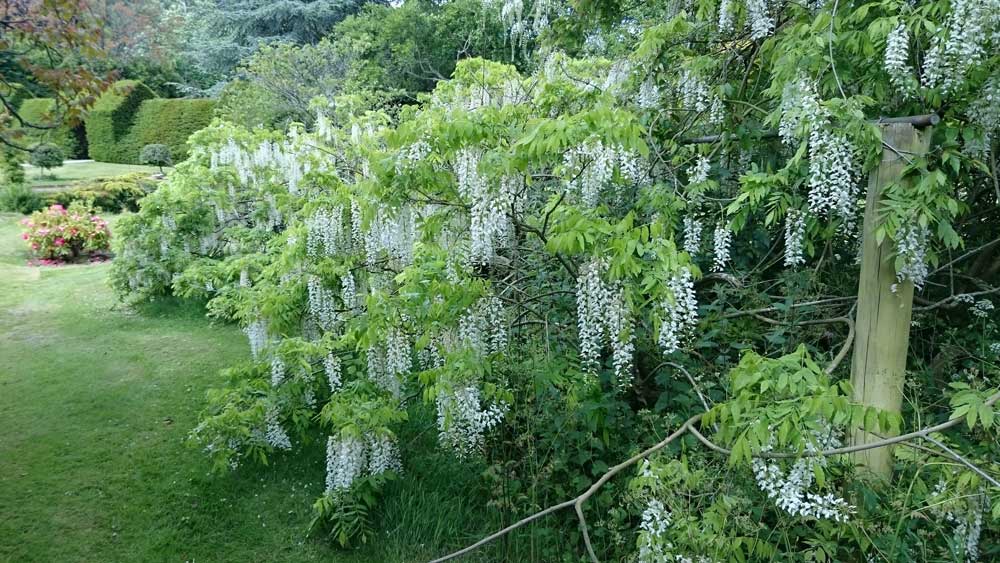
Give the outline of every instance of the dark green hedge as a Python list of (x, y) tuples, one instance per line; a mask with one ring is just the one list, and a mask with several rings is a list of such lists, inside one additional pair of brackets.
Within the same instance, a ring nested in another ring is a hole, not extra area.
[(134, 116), (138, 112), (143, 101), (154, 98), (155, 94), (141, 82), (130, 80), (118, 81), (98, 99), (85, 120), (89, 154), (94, 160), (105, 162), (130, 163), (138, 157), (129, 160), (127, 151), (121, 141), (126, 137), (132, 125)]
[[(29, 145), (34, 145), (42, 143), (51, 143), (60, 147), (64, 152), (67, 158), (87, 158), (87, 145), (82, 126), (78, 125), (72, 126), (65, 123), (57, 127), (48, 129), (41, 129), (26, 127), (20, 129), (18, 142)], [(19, 114), (26, 122), (38, 125), (45, 125), (49, 123), (46, 115), (54, 110), (55, 100), (48, 98), (30, 98), (22, 101), (18, 110)]]
[(167, 99), (160, 98), (143, 101), (135, 116), (132, 127), (120, 143), (120, 151), (127, 163), (138, 164), (140, 152), (146, 144), (163, 144), (169, 147), (172, 159), (176, 163), (185, 160), (188, 155), (187, 140), (191, 134), (209, 125), (212, 119), (216, 102), (206, 99)]

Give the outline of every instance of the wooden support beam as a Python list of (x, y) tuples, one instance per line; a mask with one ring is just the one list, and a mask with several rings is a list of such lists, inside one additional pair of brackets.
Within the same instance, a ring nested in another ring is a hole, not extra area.
[[(882, 192), (888, 186), (898, 182), (906, 163), (906, 155), (921, 155), (927, 152), (931, 131), (919, 132), (912, 122), (896, 122), (880, 124), (884, 148), (881, 163), (870, 173), (863, 227), (862, 254), (856, 322), (856, 336), (852, 369), (852, 381), (855, 402), (896, 413), (901, 412), (914, 289), (911, 282), (897, 282), (894, 264), (894, 250), (892, 242), (887, 239), (878, 245), (875, 235)], [(855, 462), (881, 477), (889, 478), (892, 470), (892, 454), (889, 447), (862, 451), (855, 454)], [(851, 441), (855, 445), (870, 443), (881, 439), (864, 431), (856, 431)], [(882, 437), (887, 436), (886, 430), (882, 429)]]

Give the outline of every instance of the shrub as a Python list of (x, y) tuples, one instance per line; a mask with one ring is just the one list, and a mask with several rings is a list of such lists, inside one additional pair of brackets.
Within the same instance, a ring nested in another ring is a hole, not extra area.
[(32, 151), (28, 161), (33, 165), (48, 172), (53, 168), (60, 167), (65, 159), (65, 155), (62, 149), (56, 145), (52, 144), (42, 144), (37, 146)]
[(70, 157), (85, 157), (87, 153), (87, 146), (85, 134), (82, 124), (53, 123), (53, 115), (55, 108), (55, 100), (51, 98), (29, 98), (22, 102), (18, 111), (22, 119), (34, 125), (55, 126), (46, 128), (22, 127), (16, 132), (22, 136), (20, 141), (28, 144), (49, 143), (57, 145)]
[(122, 162), (139, 164), (141, 148), (149, 144), (162, 144), (167, 146), (174, 161), (179, 162), (186, 159), (189, 151), (187, 141), (191, 134), (206, 127), (212, 120), (215, 104), (214, 100), (200, 99), (154, 99), (144, 101), (134, 117), (133, 124), (127, 135), (120, 141), (118, 149), (123, 158)]
[(25, 172), (22, 164), (24, 161), (24, 154), (21, 150), (16, 150), (6, 147), (0, 148), (0, 187), (6, 187), (15, 184), (23, 184), (25, 181)]
[(155, 97), (154, 92), (140, 82), (127, 80), (117, 82), (98, 99), (85, 121), (86, 135), (90, 157), (98, 161), (124, 163), (136, 163), (138, 155), (137, 150), (131, 160), (128, 159), (120, 142), (128, 134), (135, 115), (143, 101)]
[(40, 196), (23, 183), (11, 183), (0, 188), (0, 210), (5, 211), (27, 214), (37, 211), (43, 207), (43, 203)]
[(148, 144), (141, 149), (140, 156), (140, 163), (145, 164), (158, 166), (161, 174), (163, 173), (163, 166), (168, 166), (172, 165), (171, 152), (168, 146), (161, 144)]
[(91, 209), (82, 203), (74, 203), (68, 209), (57, 203), (44, 210), (35, 212), (30, 218), (26, 218), (21, 222), (25, 227), (22, 237), (36, 254), (45, 259), (58, 259), (71, 260), (88, 253), (106, 252), (110, 247), (110, 232), (107, 222), (95, 215)]
[(139, 207), (138, 201), (156, 189), (157, 182), (142, 173), (136, 173), (113, 178), (98, 179), (79, 184), (70, 189), (46, 194), (45, 201), (48, 205), (57, 204), (67, 207), (76, 202), (82, 202), (104, 211), (114, 213), (125, 211), (137, 211)]

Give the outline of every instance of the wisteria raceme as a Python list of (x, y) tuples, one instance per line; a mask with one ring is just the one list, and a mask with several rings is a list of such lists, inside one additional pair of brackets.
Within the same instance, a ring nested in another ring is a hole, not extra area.
[(261, 320), (257, 320), (248, 324), (244, 329), (244, 333), (247, 335), (250, 346), (252, 357), (256, 359), (260, 354), (262, 350), (266, 347), (268, 340), (268, 331), (266, 321)]
[(600, 140), (595, 139), (566, 151), (564, 158), (564, 164), (568, 178), (567, 186), (570, 191), (577, 193), (585, 205), (589, 207), (596, 207), (600, 202), (601, 190), (611, 181), (618, 158), (617, 151), (612, 147), (605, 146)]
[(421, 162), (431, 154), (433, 148), (426, 140), (422, 139), (413, 143), (404, 149), (401, 150), (397, 153), (396, 166), (397, 173), (401, 172), (415, 163)]
[(665, 540), (665, 535), (671, 524), (672, 516), (669, 510), (658, 499), (650, 499), (642, 514), (639, 528), (640, 534), (638, 559), (639, 563), (657, 563), (677, 560), (670, 552), (671, 544)]
[(755, 40), (763, 39), (772, 34), (775, 24), (775, 20), (769, 11), (768, 0), (746, 0), (747, 21), (751, 31), (751, 38)]
[(794, 146), (800, 139), (800, 135), (804, 134), (806, 138), (814, 128), (828, 119), (828, 112), (819, 104), (819, 100), (814, 87), (804, 76), (799, 76), (796, 80), (787, 82), (783, 88), (780, 106), (781, 117), (779, 124), (779, 136), (788, 146)]
[(458, 152), (455, 161), (455, 171), (459, 193), (471, 203), (470, 214), (470, 227), (471, 247), (469, 255), (470, 262), (475, 265), (490, 263), (497, 248), (506, 245), (511, 225), (509, 215), (513, 201), (513, 194), (508, 191), (511, 186), (509, 182), (501, 181), (499, 190), (490, 190), (488, 181), (478, 170), (480, 156), (477, 150), (466, 148)]
[(372, 475), (379, 475), (391, 471), (399, 473), (402, 472), (402, 465), (398, 448), (396, 441), (392, 436), (385, 434), (381, 434), (377, 436), (368, 436), (367, 442), (368, 448), (368, 473)]
[(291, 448), (291, 442), (280, 422), (277, 409), (273, 407), (269, 407), (266, 411), (265, 416), (265, 438), (268, 444), (277, 449), (287, 450)]
[(405, 334), (399, 329), (391, 329), (386, 336), (386, 343), (385, 366), (386, 372), (391, 376), (398, 379), (402, 376), (406, 375), (411, 370), (411, 349), (409, 340)]
[[(822, 519), (831, 519), (838, 522), (847, 521), (854, 508), (843, 499), (831, 494), (820, 494), (809, 491), (814, 481), (814, 465), (824, 466), (827, 460), (824, 456), (798, 458), (787, 472), (782, 467), (779, 461), (756, 458), (751, 462), (758, 486), (778, 507), (792, 515)], [(808, 453), (840, 447), (840, 441), (830, 429), (822, 431), (813, 431), (805, 449)], [(761, 450), (766, 452), (771, 451), (772, 443)]]
[(602, 90), (614, 92), (618, 90), (621, 85), (628, 81), (633, 71), (631, 64), (627, 59), (621, 59), (614, 62), (607, 75)]
[(358, 307), (358, 301), (356, 283), (353, 273), (349, 271), (340, 278), (341, 286), (341, 298), (344, 308), (349, 311), (355, 311)]
[(683, 250), (693, 257), (700, 252), (703, 226), (702, 221), (686, 216), (683, 220)]
[(707, 182), (710, 171), (710, 162), (708, 156), (699, 156), (695, 164), (688, 170), (689, 182), (690, 185), (695, 185)]
[(349, 249), (343, 226), (343, 210), (340, 206), (329, 209), (319, 209), (309, 218), (305, 222), (307, 230), (307, 252), (310, 257), (327, 256), (333, 256), (338, 253)]
[(654, 109), (658, 107), (661, 95), (658, 87), (652, 78), (649, 78), (641, 84), (636, 100), (636, 104), (641, 108), (646, 109)]
[(980, 63), (986, 54), (986, 47), (991, 38), (986, 27), (996, 19), (995, 13), (999, 6), (994, 0), (954, 0), (951, 4), (951, 10), (944, 24), (945, 35), (940, 33), (935, 36), (924, 60), (922, 81), (925, 86), (933, 88), (940, 87), (943, 93), (947, 95), (955, 90), (964, 80), (969, 70)]
[(709, 109), (709, 100), (708, 87), (702, 78), (692, 71), (685, 69), (681, 75), (679, 88), (684, 108), (693, 111), (700, 113)]
[(730, 261), (730, 249), (733, 233), (726, 224), (718, 224), (714, 230), (713, 245), (713, 270), (718, 271), (722, 271)]
[(930, 513), (934, 516), (955, 526), (954, 531), (955, 544), (964, 552), (966, 560), (972, 562), (980, 560), (979, 544), (982, 531), (983, 514), (990, 509), (990, 498), (981, 489), (979, 492), (950, 498), (946, 495), (947, 491), (947, 484), (942, 478), (926, 500)]
[(307, 283), (308, 303), (310, 316), (315, 319), (320, 328), (326, 331), (331, 331), (336, 328), (340, 319), (333, 290), (326, 287), (320, 277), (315, 275), (309, 275)]
[(727, 34), (733, 31), (734, 27), (734, 12), (731, 4), (731, 0), (721, 0), (719, 5), (718, 26), (719, 33)]
[(377, 262), (384, 252), (388, 258), (402, 265), (411, 264), (413, 255), (413, 245), (415, 234), (415, 219), (409, 208), (404, 207), (393, 212), (385, 208), (378, 209), (363, 237), (367, 264), (371, 266)]
[(598, 366), (602, 350), (606, 341), (611, 345), (617, 382), (622, 386), (627, 386), (631, 378), (632, 355), (634, 350), (631, 313), (626, 305), (622, 285), (605, 283), (602, 278), (607, 267), (606, 263), (594, 258), (582, 268), (577, 279), (577, 308), (581, 363), (584, 370), (593, 370)]
[(789, 209), (786, 217), (784, 238), (785, 242), (785, 247), (784, 262), (786, 266), (792, 267), (804, 264), (805, 260), (803, 253), (804, 251), (804, 239), (806, 224), (806, 220), (805, 216), (801, 211), (794, 209)]
[(658, 342), (663, 354), (668, 355), (679, 349), (684, 340), (689, 338), (698, 321), (697, 302), (691, 270), (686, 267), (682, 267), (666, 284), (672, 296), (661, 303), (661, 323)]
[(438, 421), (439, 437), (441, 444), (452, 450), (460, 457), (470, 457), (480, 453), (484, 443), (484, 434), (501, 422), (507, 408), (506, 404), (500, 403), (484, 405), (481, 399), (479, 389), (474, 385), (466, 385), (451, 391), (443, 391), (439, 393), (436, 400)]
[(809, 211), (820, 216), (832, 214), (840, 217), (848, 221), (852, 221), (858, 202), (859, 188), (856, 177), (856, 150), (844, 134), (832, 132), (822, 127), (814, 127), (810, 134), (809, 147)]
[(499, 353), (505, 350), (507, 345), (507, 322), (505, 312), (501, 300), (494, 296), (487, 296), (478, 301), (460, 318), (458, 336), (460, 341), (464, 343), (480, 354), (488, 354)]
[(271, 360), (270, 366), (271, 374), (271, 385), (275, 387), (281, 384), (285, 380), (286, 372), (286, 367), (284, 362), (280, 356), (274, 355)]
[(896, 255), (902, 259), (902, 266), (897, 268), (897, 281), (901, 283), (907, 281), (911, 282), (916, 289), (921, 289), (929, 273), (926, 254), (927, 250), (927, 240), (929, 233), (927, 227), (922, 226), (916, 221), (912, 221), (904, 225), (897, 234), (896, 241)]
[(884, 67), (893, 85), (899, 89), (905, 89), (909, 83), (909, 79), (912, 74), (912, 67), (908, 64), (909, 50), (909, 35), (905, 25), (902, 21), (887, 37), (884, 61)]
[(324, 370), (332, 393), (339, 391), (342, 385), (342, 368), (340, 358), (330, 352), (324, 359)]
[(364, 440), (352, 437), (345, 437), (337, 438), (330, 436), (327, 443), (327, 459), (326, 492), (331, 493), (347, 490), (357, 478), (363, 476), (367, 466), (367, 461)]

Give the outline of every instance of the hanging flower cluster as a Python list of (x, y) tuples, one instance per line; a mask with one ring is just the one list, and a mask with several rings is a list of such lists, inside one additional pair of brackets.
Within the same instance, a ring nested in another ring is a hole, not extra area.
[(683, 108), (700, 113), (708, 110), (710, 106), (708, 87), (704, 80), (696, 73), (688, 69), (684, 69), (681, 75), (679, 86)]
[(255, 359), (259, 357), (262, 351), (266, 346), (269, 340), (267, 325), (266, 321), (260, 320), (255, 320), (244, 327), (244, 332), (248, 339), (252, 356)]
[(481, 355), (500, 353), (507, 348), (507, 320), (503, 305), (499, 298), (492, 296), (480, 298), (461, 318), (459, 324), (458, 339)]
[(909, 55), (909, 35), (905, 25), (902, 21), (888, 36), (886, 46), (884, 60), (884, 67), (892, 83), (897, 89), (905, 90), (908, 86), (913, 70), (908, 61)]
[(331, 393), (335, 393), (339, 391), (342, 385), (342, 364), (340, 358), (331, 353), (329, 353), (324, 359), (324, 370), (330, 387)]
[(275, 407), (270, 407), (266, 410), (265, 419), (265, 431), (264, 438), (269, 445), (275, 449), (286, 450), (291, 449), (291, 443), (290, 439), (283, 428), (278, 417), (278, 411)]
[(466, 385), (453, 390), (439, 392), (436, 400), (439, 440), (442, 445), (452, 450), (460, 457), (470, 457), (478, 454), (482, 449), (485, 433), (500, 423), (507, 409), (507, 405), (503, 403), (483, 404), (478, 387), (474, 385)]
[(710, 171), (710, 162), (708, 157), (703, 155), (698, 157), (696, 163), (688, 170), (689, 184), (691, 185), (695, 185), (707, 182)]
[(663, 354), (668, 355), (679, 349), (682, 343), (690, 336), (698, 321), (697, 302), (692, 275), (690, 269), (683, 266), (667, 283), (671, 297), (663, 301), (661, 305), (662, 313), (662, 322), (658, 339), (658, 343)]
[(927, 259), (927, 238), (930, 231), (915, 221), (902, 226), (901, 230), (897, 233), (896, 252), (899, 259), (897, 263), (901, 262), (901, 266), (897, 266), (897, 279), (899, 283), (907, 281), (912, 282), (917, 289), (921, 289), (929, 274)]
[(730, 261), (730, 250), (733, 234), (731, 229), (725, 224), (718, 224), (714, 231), (713, 271), (722, 271)]
[(643, 109), (656, 109), (660, 103), (661, 95), (660, 91), (653, 78), (647, 78), (640, 86), (636, 100), (636, 104)]
[(996, 3), (989, 0), (954, 0), (951, 4), (952, 9), (943, 26), (944, 33), (935, 35), (932, 43), (924, 58), (922, 82), (926, 86), (932, 88), (940, 87), (944, 94), (948, 94), (963, 83), (968, 71), (981, 62), (986, 53), (986, 47), (991, 38), (987, 26), (996, 22)]
[(605, 343), (610, 341), (616, 378), (620, 386), (627, 386), (631, 379), (632, 356), (634, 349), (631, 314), (625, 301), (624, 288), (619, 284), (606, 283), (603, 279), (608, 265), (600, 259), (593, 259), (581, 268), (577, 280), (577, 308), (581, 363), (585, 370), (594, 370), (598, 366)]
[(603, 189), (611, 184), (616, 167), (621, 167), (623, 177), (636, 182), (639, 174), (636, 156), (622, 147), (606, 146), (600, 139), (592, 139), (567, 151), (564, 157), (564, 174), (568, 177), (567, 188), (570, 192), (577, 194), (587, 207), (597, 207), (601, 202), (600, 196)]
[[(787, 472), (777, 460), (754, 458), (752, 466), (758, 486), (781, 509), (792, 515), (822, 519), (830, 519), (840, 522), (847, 521), (854, 508), (843, 499), (830, 493), (822, 494), (809, 491), (814, 481), (814, 465), (825, 466), (827, 462), (824, 456), (798, 458)], [(805, 451), (811, 453), (840, 447), (841, 443), (831, 430), (812, 432), (812, 439), (807, 442)], [(763, 448), (764, 453), (771, 451), (773, 444)]]
[(771, 35), (774, 30), (775, 24), (775, 18), (770, 14), (768, 0), (746, 0), (747, 17), (752, 39), (757, 40), (763, 39)]
[(982, 532), (983, 516), (990, 508), (990, 499), (982, 490), (975, 494), (952, 498), (948, 498), (947, 491), (947, 484), (942, 478), (926, 500), (932, 515), (955, 526), (954, 531), (955, 544), (964, 551), (967, 561), (980, 561), (979, 543)]
[(333, 256), (339, 252), (343, 252), (349, 249), (349, 240), (346, 236), (343, 226), (343, 208), (338, 206), (331, 209), (319, 209), (309, 218), (305, 221), (307, 232), (307, 252), (309, 256), (314, 258), (322, 255)]
[(701, 221), (690, 217), (683, 218), (683, 250), (693, 257), (699, 253), (701, 246), (702, 233), (703, 229), (703, 225)]
[(491, 190), (488, 181), (479, 171), (480, 154), (476, 149), (467, 148), (460, 150), (455, 159), (455, 173), (460, 195), (471, 203), (470, 212), (470, 230), (471, 244), (469, 259), (473, 265), (488, 264), (495, 254), (496, 249), (508, 245), (512, 228), (510, 219), (511, 207), (513, 203), (515, 184), (509, 181), (501, 181), (499, 190)]
[(796, 209), (789, 209), (786, 217), (784, 238), (785, 244), (784, 265), (790, 267), (798, 266), (805, 263), (805, 259), (803, 254), (804, 248), (804, 239), (806, 224), (806, 219), (804, 214), (800, 211)]
[(327, 448), (326, 492), (331, 493), (346, 491), (357, 479), (366, 475), (379, 475), (389, 471), (398, 472), (403, 471), (396, 442), (392, 436), (382, 434), (363, 437), (328, 437)]
[(325, 286), (322, 279), (315, 275), (309, 275), (307, 283), (309, 315), (316, 321), (320, 328), (326, 331), (333, 331), (340, 320), (334, 291)]

